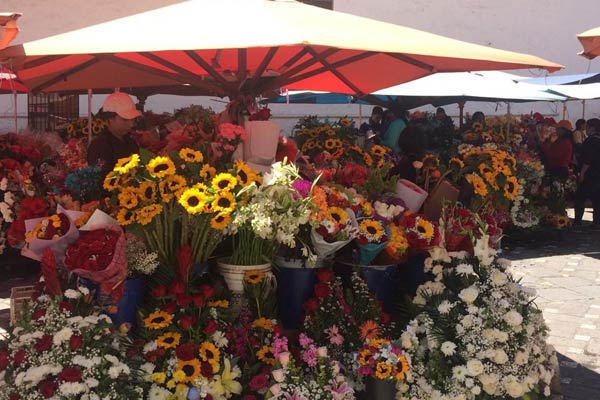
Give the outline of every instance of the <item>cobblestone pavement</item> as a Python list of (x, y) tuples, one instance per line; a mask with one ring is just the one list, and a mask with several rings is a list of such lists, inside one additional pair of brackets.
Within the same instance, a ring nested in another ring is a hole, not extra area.
[[(549, 342), (555, 346), (559, 356), (561, 380), (561, 394), (553, 395), (553, 400), (600, 400), (600, 229), (594, 230), (587, 226), (579, 230), (569, 230), (552, 237), (537, 237), (533, 240), (520, 240), (508, 237), (503, 240), (503, 256), (512, 260), (511, 270), (515, 276), (522, 279), (522, 283), (537, 290), (537, 304), (542, 310), (550, 331)], [(0, 260), (0, 333), (9, 325), (10, 291), (12, 287), (30, 285), (36, 280), (39, 269), (34, 263), (23, 264), (3, 255)]]
[(557, 350), (560, 366), (562, 396), (552, 396), (556, 399), (573, 400), (600, 400), (600, 229), (592, 229), (588, 225), (581, 229), (565, 231), (561, 236), (530, 242), (509, 241), (504, 248), (504, 256), (512, 261), (512, 271), (516, 278), (522, 278), (522, 284), (536, 289), (537, 293), (536, 303), (542, 310), (550, 331), (549, 341)]

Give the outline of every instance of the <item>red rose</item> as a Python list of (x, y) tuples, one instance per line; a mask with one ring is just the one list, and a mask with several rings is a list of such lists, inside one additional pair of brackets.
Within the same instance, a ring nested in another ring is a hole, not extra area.
[(213, 370), (212, 365), (206, 362), (202, 362), (201, 365), (201, 375), (209, 379), (209, 380), (212, 379), (213, 375)]
[(323, 298), (327, 297), (331, 294), (331, 290), (329, 286), (325, 283), (320, 282), (315, 285), (315, 294), (317, 298)]
[(218, 327), (218, 324), (213, 320), (209, 320), (206, 326), (205, 331), (208, 334), (212, 334), (217, 331)]
[(251, 390), (257, 392), (262, 389), (268, 387), (266, 386), (270, 383), (266, 375), (260, 374), (255, 376), (254, 376), (251, 380), (249, 384)]
[(169, 314), (174, 314), (177, 307), (176, 303), (172, 302), (171, 302), (162, 306), (161, 309), (165, 312)]
[(195, 295), (197, 296), (193, 296), (193, 303), (195, 307), (202, 307), (204, 304), (204, 297), (201, 295)]
[(73, 310), (73, 306), (68, 302), (64, 301), (59, 304), (59, 307), (61, 311), (67, 311), (72, 312)]
[(14, 366), (18, 366), (24, 362), (25, 362), (26, 358), (26, 354), (24, 350), (20, 350), (16, 352), (13, 357), (13, 364)]
[(49, 380), (45, 380), (40, 383), (38, 387), (44, 398), (48, 398), (53, 397), (58, 387), (58, 384), (54, 381)]
[(329, 282), (333, 280), (335, 276), (332, 270), (331, 270), (327, 268), (318, 268), (316, 273), (317, 273), (318, 280), (321, 282)]
[(150, 291), (151, 296), (154, 298), (160, 298), (166, 296), (167, 292), (167, 287), (163, 285), (158, 286), (154, 287), (153, 287)]
[(175, 350), (177, 358), (184, 361), (189, 361), (195, 359), (197, 352), (198, 348), (193, 342), (189, 342), (184, 344), (177, 346), (176, 350)]
[(83, 344), (83, 337), (79, 335), (72, 335), (70, 339), (70, 347), (73, 351), (74, 350), (81, 348)]
[(215, 291), (214, 287), (211, 286), (206, 284), (204, 284), (200, 286), (200, 290), (203, 295), (205, 298), (209, 298), (215, 295), (216, 291)]
[(180, 328), (186, 330), (191, 329), (196, 321), (195, 317), (191, 315), (184, 315), (179, 319), (178, 323)]
[(33, 320), (37, 320), (46, 315), (46, 309), (44, 308), (42, 308), (37, 310), (32, 313), (32, 318)]
[(6, 368), (9, 364), (9, 354), (6, 352), (0, 352), (0, 371), (2, 371), (6, 369)]
[(178, 295), (176, 299), (178, 305), (182, 307), (189, 306), (187, 305), (191, 304), (193, 299), (192, 296), (185, 294), (180, 294), (182, 295)]
[(43, 352), (46, 351), (50, 349), (52, 345), (53, 337), (52, 335), (44, 335), (43, 337), (39, 338), (34, 346), (35, 350), (39, 352)]
[(283, 334), (283, 330), (282, 329), (279, 325), (275, 325), (273, 328), (273, 334), (279, 336), (281, 336)]
[(304, 309), (309, 312), (313, 312), (317, 310), (319, 306), (318, 300), (314, 298), (310, 298), (304, 305)]
[(179, 295), (185, 293), (186, 287), (184, 283), (180, 281), (175, 281), (169, 286), (169, 291), (171, 295)]
[(64, 369), (60, 372), (58, 376), (59, 380), (61, 380), (65, 382), (78, 382), (81, 378), (82, 376), (81, 371), (77, 368), (73, 367), (69, 367)]

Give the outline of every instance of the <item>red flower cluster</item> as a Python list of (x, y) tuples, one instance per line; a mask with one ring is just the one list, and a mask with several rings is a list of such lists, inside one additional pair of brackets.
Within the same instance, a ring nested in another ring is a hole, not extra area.
[(413, 253), (421, 252), (438, 245), (441, 241), (441, 236), (438, 225), (428, 220), (428, 219), (425, 215), (414, 213), (405, 213), (400, 222), (401, 226), (405, 229), (407, 239), (409, 243), (409, 251)]
[(263, 107), (258, 111), (254, 113), (249, 116), (249, 121), (266, 121), (270, 119), (271, 117), (271, 112), (269, 108), (267, 107)]
[(364, 184), (368, 177), (369, 173), (367, 168), (358, 164), (351, 162), (347, 162), (343, 168), (338, 169), (336, 176), (336, 182), (341, 184), (347, 187), (352, 187), (356, 185), (360, 186)]
[(120, 234), (118, 231), (107, 229), (99, 229), (90, 231), (81, 231), (78, 239), (67, 247), (64, 263), (69, 270), (82, 269), (89, 271), (101, 271), (105, 269), (113, 259), (115, 249), (115, 245)]
[(17, 217), (11, 225), (7, 233), (8, 242), (12, 246), (18, 246), (25, 240), (25, 220), (47, 216), (47, 205), (45, 201), (41, 199), (33, 197), (25, 197), (21, 202), (20, 208)]

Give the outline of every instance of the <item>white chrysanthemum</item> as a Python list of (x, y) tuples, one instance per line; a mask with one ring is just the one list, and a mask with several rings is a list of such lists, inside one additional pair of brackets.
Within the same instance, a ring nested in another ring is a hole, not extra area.
[(69, 299), (78, 299), (80, 296), (81, 298), (81, 293), (72, 289), (68, 289), (64, 291), (64, 296)]
[(439, 310), (440, 314), (447, 314), (450, 312), (454, 305), (447, 300), (443, 300), (439, 305), (438, 308), (438, 312)]
[(55, 346), (59, 346), (64, 342), (69, 341), (72, 335), (73, 335), (73, 331), (69, 328), (64, 328), (59, 331), (53, 335), (53, 343)]
[(475, 274), (472, 265), (464, 263), (461, 263), (456, 266), (456, 273), (459, 275), (464, 275), (466, 276)]
[(504, 286), (508, 281), (508, 278), (506, 274), (501, 271), (497, 270), (495, 270), (491, 273), (490, 278), (491, 282), (493, 286), (498, 287)]
[(77, 395), (84, 392), (86, 389), (85, 385), (82, 384), (77, 382), (64, 382), (66, 383), (62, 383), (59, 387), (59, 390), (61, 394), (68, 397), (71, 396)]
[(516, 312), (518, 311), (511, 310), (504, 315), (503, 319), (510, 325), (514, 328), (515, 327), (520, 326), (523, 320), (523, 318), (520, 313)]
[(464, 381), (467, 375), (468, 371), (467, 372), (467, 367), (463, 365), (459, 365), (452, 368), (452, 375), (454, 379), (460, 381)]
[(456, 348), (457, 346), (453, 342), (447, 341), (440, 346), (440, 350), (443, 354), (447, 356), (451, 356), (455, 354), (456, 352)]
[(459, 294), (459, 298), (468, 304), (472, 304), (477, 298), (479, 294), (479, 290), (476, 287), (472, 286), (461, 290)]

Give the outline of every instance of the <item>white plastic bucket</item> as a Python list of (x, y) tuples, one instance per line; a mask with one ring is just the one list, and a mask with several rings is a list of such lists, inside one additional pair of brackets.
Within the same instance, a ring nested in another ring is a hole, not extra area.
[(403, 200), (406, 205), (411, 211), (415, 212), (419, 211), (428, 195), (426, 191), (412, 182), (404, 179), (400, 179), (397, 184), (396, 193), (397, 197)]
[(272, 276), (272, 268), (270, 263), (255, 265), (237, 265), (229, 264), (229, 258), (224, 258), (217, 261), (219, 273), (222, 275), (230, 291), (237, 293), (242, 293), (244, 289), (244, 276), (247, 271), (259, 271), (264, 273), (268, 277)]

